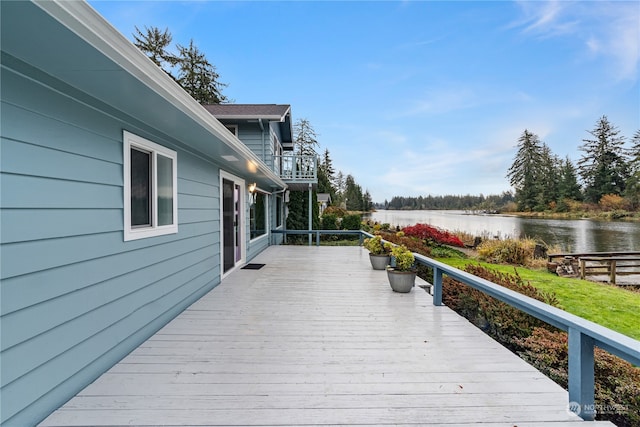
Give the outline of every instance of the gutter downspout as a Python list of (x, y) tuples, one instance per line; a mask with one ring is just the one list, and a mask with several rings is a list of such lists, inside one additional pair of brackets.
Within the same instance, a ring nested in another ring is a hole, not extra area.
[[(287, 230), (286, 226), (287, 210), (286, 205), (284, 197), (282, 200), (282, 204), (281, 208), (282, 210), (281, 215), (282, 213), (282, 218), (283, 230), (285, 231)], [(272, 191), (270, 194), (274, 196), (279, 194), (283, 194), (287, 192), (289, 187), (285, 187), (284, 189), (276, 191)], [(286, 245), (287, 241), (287, 237), (286, 232), (283, 237), (284, 242)], [(275, 244), (275, 239), (272, 235), (272, 244)]]
[[(312, 230), (312, 185), (310, 182), (308, 185), (308, 228), (309, 232)], [(312, 247), (312, 236), (310, 232), (308, 238), (308, 245)]]
[(266, 148), (265, 137), (265, 128), (262, 119), (259, 118), (258, 121), (259, 124), (261, 129), (262, 149), (263, 159), (269, 166), (269, 162), (267, 158)]

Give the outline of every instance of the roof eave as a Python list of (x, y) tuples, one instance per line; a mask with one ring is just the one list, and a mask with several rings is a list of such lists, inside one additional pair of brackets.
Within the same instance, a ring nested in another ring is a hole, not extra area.
[(286, 185), (267, 165), (239, 140), (229, 133), (226, 127), (197, 102), (159, 67), (155, 64), (99, 14), (86, 2), (35, 0), (36, 5), (103, 55), (115, 63), (141, 83), (156, 93), (167, 102), (179, 109), (192, 120), (249, 162), (253, 163), (272, 183), (285, 189)]

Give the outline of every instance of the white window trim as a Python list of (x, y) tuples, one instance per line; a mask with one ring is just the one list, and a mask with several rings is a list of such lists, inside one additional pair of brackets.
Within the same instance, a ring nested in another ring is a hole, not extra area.
[(273, 203), (274, 203), (276, 211), (278, 205), (277, 201), (278, 197), (281, 200), (280, 207), (281, 224), (279, 226), (277, 223), (277, 218), (278, 212), (275, 212), (276, 218), (273, 219), (275, 223), (275, 229), (279, 230), (283, 229), (285, 221), (284, 214), (284, 208), (285, 204), (284, 201), (284, 197), (281, 195), (276, 195), (275, 194)]
[[(170, 234), (174, 234), (178, 232), (178, 211), (177, 206), (178, 202), (177, 191), (177, 152), (155, 143), (137, 135), (131, 133), (123, 130), (123, 140), (124, 206), (124, 241), (128, 241)], [(151, 206), (152, 225), (148, 227), (132, 228), (131, 223), (131, 149), (132, 147), (141, 149), (150, 152), (152, 156), (152, 201)], [(173, 182), (173, 224), (161, 226), (157, 226), (157, 181), (156, 166), (157, 162), (156, 157), (158, 153), (171, 159), (173, 168), (172, 174)]]
[[(269, 222), (269, 209), (270, 205), (269, 200), (269, 193), (259, 189), (256, 189), (256, 195), (260, 195), (264, 196), (265, 200), (265, 233), (256, 237), (252, 238), (250, 236), (250, 244), (264, 238), (266, 238), (270, 235)], [(251, 234), (251, 230), (249, 230), (249, 235)], [(251, 209), (251, 205), (249, 208)], [(249, 215), (250, 217), (250, 212)]]
[[(247, 255), (247, 248), (249, 241), (247, 237), (249, 232), (248, 227), (248, 213), (246, 199), (247, 187), (244, 179), (220, 169), (219, 174), (219, 196), (220, 218), (219, 242), (220, 244), (220, 276), (221, 280), (246, 263)], [(240, 249), (241, 250), (240, 259), (236, 261), (234, 266), (226, 272), (224, 272), (224, 239), (222, 234), (224, 233), (223, 226), (223, 180), (226, 179), (232, 181), (240, 186), (239, 203), (240, 218), (238, 226), (240, 230), (240, 238), (241, 242)]]

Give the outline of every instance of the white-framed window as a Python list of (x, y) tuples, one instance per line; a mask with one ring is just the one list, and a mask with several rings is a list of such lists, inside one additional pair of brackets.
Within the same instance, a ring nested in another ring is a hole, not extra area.
[(252, 240), (267, 234), (267, 214), (268, 210), (267, 199), (267, 194), (259, 191), (257, 191), (255, 195), (255, 201), (250, 207), (250, 239)]
[(276, 228), (278, 228), (282, 227), (283, 223), (283, 208), (282, 197), (281, 195), (277, 195), (275, 199), (276, 201)]
[(177, 202), (177, 153), (171, 150), (132, 133), (123, 130), (124, 212), (124, 240), (126, 241), (168, 234), (178, 233)]

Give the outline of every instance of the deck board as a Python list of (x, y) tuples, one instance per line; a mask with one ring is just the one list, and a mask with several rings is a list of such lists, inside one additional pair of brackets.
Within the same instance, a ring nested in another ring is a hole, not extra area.
[(551, 426), (574, 425), (581, 420), (567, 412), (567, 392), (446, 307), (434, 307), (428, 294), (418, 286), (409, 294), (392, 293), (384, 272), (371, 270), (366, 251), (357, 247), (302, 247), (276, 246), (265, 251), (252, 261), (266, 264), (261, 270), (238, 270), (84, 390), (44, 421), (42, 426), (191, 425), (414, 425)]

